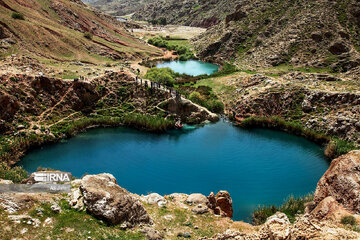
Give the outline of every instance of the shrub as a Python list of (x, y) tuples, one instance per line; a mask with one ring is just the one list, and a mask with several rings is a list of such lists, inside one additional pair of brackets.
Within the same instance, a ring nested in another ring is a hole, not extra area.
[(213, 99), (212, 99), (208, 101), (207, 100), (206, 107), (206, 108), (212, 112), (217, 113), (223, 113), (224, 111), (224, 105), (221, 101)]
[(173, 86), (175, 82), (175, 79), (174, 79), (176, 76), (175, 72), (169, 68), (156, 68), (156, 67), (148, 70), (145, 76), (144, 75), (145, 78), (155, 82), (160, 82), (158, 83), (164, 84), (168, 86)]
[(84, 37), (90, 40), (94, 37), (93, 36), (90, 32), (86, 32), (85, 34), (84, 32)]
[(223, 113), (224, 109), (224, 104), (220, 101), (215, 98), (217, 97), (212, 94), (206, 96), (196, 91), (193, 91), (189, 96), (189, 100), (202, 106), (206, 108), (210, 111), (216, 113)]
[(204, 102), (204, 100), (199, 92), (195, 91), (193, 92), (189, 95), (189, 100), (190, 100), (195, 103), (202, 105)]
[(344, 225), (348, 225), (355, 226), (356, 224), (356, 220), (354, 216), (350, 215), (348, 216), (346, 216), (342, 217), (341, 222)]
[(333, 138), (327, 146), (327, 147), (325, 150), (325, 154), (327, 157), (332, 159), (338, 157), (351, 151), (357, 149), (357, 148), (354, 143), (345, 141), (345, 140), (340, 139), (336, 138)]
[(1, 162), (3, 163), (0, 163), (0, 179), (10, 180), (14, 182), (15, 183), (20, 183), (23, 179), (27, 179), (29, 176), (28, 174), (22, 167), (18, 166), (12, 168), (5, 163)]
[(296, 198), (292, 196), (291, 196), (286, 200), (284, 204), (278, 207), (273, 205), (271, 206), (259, 206), (253, 213), (253, 224), (258, 225), (265, 223), (266, 219), (271, 216), (277, 212), (282, 212), (286, 214), (291, 222), (295, 221), (296, 214), (303, 214), (305, 210), (305, 203), (309, 202), (313, 200), (313, 195), (309, 195), (305, 196)]
[(174, 121), (165, 119), (159, 116), (146, 115), (140, 114), (132, 113), (124, 116), (123, 121), (123, 123), (127, 126), (133, 127), (141, 129), (145, 129), (145, 130), (157, 132), (164, 131), (173, 127), (174, 125)]
[(15, 19), (24, 20), (25, 19), (23, 14), (18, 12), (13, 12), (11, 16), (14, 20)]

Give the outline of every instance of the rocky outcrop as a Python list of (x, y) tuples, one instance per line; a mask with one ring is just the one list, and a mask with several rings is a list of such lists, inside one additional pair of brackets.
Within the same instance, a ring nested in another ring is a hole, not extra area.
[(232, 200), (229, 193), (226, 191), (220, 191), (215, 195), (213, 192), (207, 197), (208, 201), (207, 206), (215, 213), (213, 214), (229, 217), (229, 218), (233, 217), (233, 209)]
[(333, 160), (329, 168), (320, 180), (317, 185), (314, 197), (315, 204), (321, 204), (319, 203), (328, 197), (332, 197), (347, 210), (359, 214), (360, 212), (360, 151), (353, 151), (349, 153), (338, 158)]
[(349, 211), (345, 210), (343, 206), (342, 206), (336, 201), (334, 197), (330, 196), (328, 196), (318, 203), (318, 205), (311, 211), (310, 216), (315, 218), (319, 220), (329, 220), (333, 221), (340, 222), (342, 217), (352, 215)]
[(157, 193), (151, 193), (151, 194), (144, 196), (141, 197), (141, 200), (146, 203), (151, 205), (156, 204), (160, 207), (166, 206), (167, 202), (167, 200), (162, 196)]
[(180, 117), (182, 122), (192, 124), (198, 124), (203, 122), (207, 120), (211, 122), (215, 122), (219, 120), (219, 117), (205, 108), (198, 105), (186, 99), (180, 99), (172, 98), (160, 104), (161, 108)]
[(235, 231), (230, 229), (221, 234), (217, 234), (210, 238), (205, 237), (199, 239), (224, 240), (236, 239), (243, 240), (253, 240), (264, 239), (279, 240), (302, 239), (312, 239), (316, 240), (321, 239), (330, 239), (334, 240), (351, 239), (359, 239), (360, 234), (352, 231), (347, 230), (330, 222), (319, 222), (318, 220), (309, 218), (309, 215), (302, 216), (297, 219), (294, 224), (290, 224), (289, 220), (285, 214), (281, 213), (276, 213), (276, 214), (268, 218), (265, 224), (255, 233), (247, 233)]
[(131, 227), (140, 223), (151, 223), (151, 220), (142, 204), (139, 200), (126, 190), (117, 185), (116, 180), (111, 174), (100, 174), (98, 175), (88, 175), (82, 178), (80, 188), (86, 210), (93, 215), (111, 224), (121, 224), (125, 227)]
[(11, 121), (13, 118), (16, 112), (19, 110), (20, 106), (18, 102), (15, 98), (1, 92), (0, 93), (0, 119), (6, 120), (7, 121)]
[[(286, 120), (293, 121), (298, 118), (301, 118), (301, 123), (307, 128), (312, 129), (350, 141), (354, 142), (359, 141), (360, 126), (357, 119), (360, 117), (360, 95), (356, 93), (351, 93), (343, 91), (339, 92), (331, 92), (324, 90), (315, 90), (298, 86), (280, 84), (270, 78), (264, 78), (257, 74), (245, 79), (240, 79), (242, 83), (237, 90), (238, 96), (231, 104), (231, 110), (237, 118), (247, 118), (253, 116), (263, 117), (264, 116), (278, 116)], [(316, 85), (318, 81), (341, 81), (341, 79), (325, 74), (315, 74), (291, 73), (282, 77), (287, 81), (292, 82), (296, 81), (300, 84), (303, 82)]]
[(149, 20), (147, 21), (165, 19), (168, 24), (172, 24), (189, 26), (200, 27), (213, 27), (225, 18), (226, 14), (231, 13), (237, 4), (237, 1), (229, 0), (183, 0), (179, 1), (175, 0), (166, 1), (162, 0), (156, 0), (149, 2), (145, 2), (139, 6), (133, 17), (135, 20)]

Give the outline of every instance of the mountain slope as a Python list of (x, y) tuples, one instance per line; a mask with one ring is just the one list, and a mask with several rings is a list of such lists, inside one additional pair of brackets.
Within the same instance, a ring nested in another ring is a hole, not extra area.
[[(15, 53), (46, 59), (53, 59), (63, 61), (68, 61), (81, 60), (85, 62), (103, 62), (110, 58), (114, 60), (127, 59), (154, 54), (158, 54), (158, 50), (131, 36), (116, 19), (99, 12), (77, 0), (2, 0), (0, 3), (0, 53), (2, 57)], [(18, 12), (24, 15), (24, 20), (12, 18), (13, 12)], [(92, 33), (87, 35), (84, 33)]]
[(166, 19), (167, 23), (181, 25), (200, 27), (209, 27), (217, 24), (224, 19), (226, 15), (232, 12), (237, 5), (237, 1), (231, 0), (184, 0), (180, 1), (176, 0), (156, 0), (143, 5), (134, 15), (133, 18), (139, 20), (158, 20), (163, 18)]
[(102, 11), (115, 16), (121, 16), (133, 13), (137, 11), (141, 8), (141, 6), (152, 0), (82, 0), (86, 3)]
[(161, 19), (165, 19), (168, 24), (182, 25), (200, 27), (209, 27), (218, 23), (225, 18), (225, 16), (233, 11), (238, 1), (233, 0), (155, 0), (85, 0), (85, 2), (98, 9), (112, 15), (119, 16), (134, 13), (132, 18), (136, 20), (154, 21), (158, 21)]
[(330, 68), (335, 71), (345, 71), (357, 67), (360, 62), (359, 52), (360, 48), (360, 2), (355, 0), (326, 0), (310, 1), (306, 0), (290, 1), (283, 0), (265, 1), (257, 0), (253, 1), (244, 0), (237, 7), (235, 12), (227, 16), (225, 21), (220, 25), (214, 27), (197, 38), (194, 42), (200, 57), (204, 59), (221, 62), (226, 61), (233, 61), (239, 66), (253, 68), (286, 65), (322, 68)]

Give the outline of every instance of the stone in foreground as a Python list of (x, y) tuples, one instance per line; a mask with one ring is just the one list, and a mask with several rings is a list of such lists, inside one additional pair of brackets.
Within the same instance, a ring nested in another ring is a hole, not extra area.
[(117, 185), (116, 180), (112, 174), (100, 174), (98, 175), (88, 175), (83, 178), (81, 184), (80, 189), (83, 195), (85, 205), (88, 212), (97, 217), (111, 224), (119, 224), (126, 225), (126, 227), (131, 227), (140, 223), (151, 223), (151, 220), (144, 207), (138, 199), (126, 190)]
[(329, 168), (323, 176), (318, 183), (317, 187), (315, 192), (314, 199), (316, 205), (318, 204), (327, 197), (331, 196), (340, 204), (347, 210), (351, 211), (355, 213), (360, 213), (360, 202), (359, 198), (360, 194), (360, 151), (353, 151), (349, 153), (338, 158), (333, 160)]

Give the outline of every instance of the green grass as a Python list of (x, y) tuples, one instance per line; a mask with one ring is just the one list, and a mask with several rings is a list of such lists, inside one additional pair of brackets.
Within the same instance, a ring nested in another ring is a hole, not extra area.
[(175, 51), (179, 56), (179, 60), (183, 61), (191, 59), (192, 59), (196, 58), (191, 50), (187, 40), (168, 40), (161, 37), (155, 37), (148, 40), (148, 43), (155, 46), (160, 48), (164, 48), (171, 51)]
[(305, 196), (296, 198), (292, 196), (291, 196), (287, 199), (283, 205), (279, 206), (271, 205), (273, 206), (259, 206), (253, 213), (253, 224), (258, 225), (265, 223), (267, 218), (273, 215), (277, 212), (281, 212), (286, 214), (291, 222), (293, 223), (297, 214), (303, 214), (305, 209), (305, 203), (310, 202), (313, 200), (313, 195), (309, 195)]
[(28, 172), (25, 171), (22, 167), (18, 166), (12, 168), (5, 163), (4, 162), (0, 162), (0, 179), (10, 180), (14, 182), (15, 183), (20, 183), (23, 179), (27, 179), (29, 176)]
[(353, 150), (354, 150), (358, 149), (354, 143), (350, 142), (334, 137), (329, 143), (326, 148), (325, 150), (325, 154), (328, 158), (332, 159), (336, 158)]
[(223, 113), (224, 111), (224, 104), (219, 100), (217, 98), (213, 93), (207, 94), (202, 94), (197, 91), (193, 91), (189, 96), (189, 100), (202, 106), (206, 108), (212, 112), (217, 113)]
[(150, 131), (158, 132), (160, 131), (164, 131), (173, 127), (174, 125), (174, 121), (165, 119), (162, 117), (158, 116), (146, 115), (134, 113), (129, 113), (131, 114), (126, 114), (123, 118), (123, 122), (125, 126), (129, 126)]

